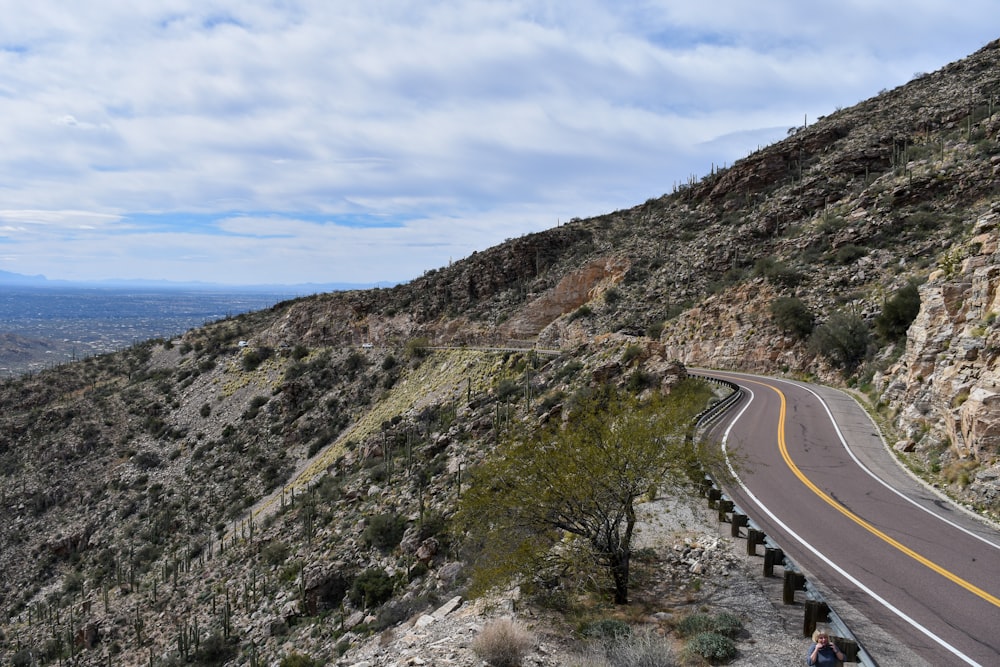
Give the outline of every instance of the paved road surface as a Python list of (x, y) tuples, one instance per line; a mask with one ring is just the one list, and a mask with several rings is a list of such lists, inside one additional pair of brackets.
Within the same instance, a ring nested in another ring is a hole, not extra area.
[[(892, 459), (870, 418), (853, 399), (839, 391), (800, 383), (715, 371), (698, 372), (734, 381), (748, 391), (746, 397), (713, 430), (743, 462), (738, 482), (725, 491), (805, 572), (836, 600), (835, 610), (845, 603), (866, 622), (849, 623), (868, 652), (883, 665), (924, 663), (931, 665), (1000, 665), (1000, 532), (947, 502), (908, 475)], [(904, 663), (897, 654), (881, 652), (876, 640), (857, 629), (868, 622), (880, 627), (914, 654)]]

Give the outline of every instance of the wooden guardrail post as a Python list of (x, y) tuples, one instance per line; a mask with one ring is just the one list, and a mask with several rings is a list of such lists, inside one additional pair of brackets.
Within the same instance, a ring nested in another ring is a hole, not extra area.
[(829, 622), (829, 615), (830, 609), (826, 602), (818, 600), (806, 600), (804, 604), (803, 636), (810, 637), (819, 622)]
[(773, 577), (775, 564), (782, 564), (784, 556), (781, 549), (772, 547), (765, 547), (763, 574), (766, 577)]
[(832, 636), (829, 637), (834, 645), (841, 650), (845, 657), (844, 663), (854, 663), (858, 662), (858, 656), (860, 648), (858, 642), (852, 639)]
[(783, 598), (783, 604), (789, 605), (794, 604), (794, 594), (796, 590), (804, 590), (805, 586), (806, 578), (803, 574), (792, 570), (786, 569), (784, 573)]
[(722, 494), (722, 490), (715, 488), (710, 488), (708, 492), (708, 504), (709, 508), (715, 508), (717, 501), (721, 500)]
[[(740, 537), (740, 529), (748, 525), (748, 517), (744, 514), (739, 513), (734, 511), (731, 520), (731, 537)], [(749, 529), (748, 530), (748, 543), (749, 541)]]
[(735, 506), (733, 500), (719, 500), (718, 505), (718, 520), (720, 523), (727, 521), (727, 514), (733, 511)]
[(763, 543), (765, 535), (762, 531), (748, 526), (747, 533), (747, 556), (756, 556), (756, 546)]

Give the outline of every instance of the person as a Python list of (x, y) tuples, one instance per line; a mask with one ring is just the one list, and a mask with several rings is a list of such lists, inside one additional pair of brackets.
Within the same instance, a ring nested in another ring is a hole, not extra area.
[(845, 657), (843, 654), (832, 641), (827, 633), (823, 631), (815, 630), (812, 636), (813, 644), (810, 649), (807, 661), (807, 665), (820, 667), (836, 667), (841, 664)]

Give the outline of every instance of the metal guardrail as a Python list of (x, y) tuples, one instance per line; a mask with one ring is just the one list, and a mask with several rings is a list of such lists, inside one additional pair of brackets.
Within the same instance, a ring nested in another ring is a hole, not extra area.
[[(702, 494), (708, 498), (709, 507), (718, 510), (719, 522), (729, 521), (732, 537), (742, 537), (741, 528), (746, 528), (747, 554), (757, 556), (757, 545), (764, 545), (763, 576), (772, 578), (775, 565), (783, 568), (783, 604), (794, 604), (796, 590), (805, 591), (803, 626), (803, 637), (810, 637), (819, 622), (828, 626), (832, 638), (845, 655), (845, 663), (854, 663), (870, 667), (878, 667), (878, 663), (864, 648), (843, 620), (828, 604), (821, 593), (807, 578), (776, 542), (766, 535), (762, 529), (725, 494), (710, 475), (706, 475), (702, 481)], [(742, 399), (745, 392), (733, 382), (701, 375), (690, 374), (694, 377), (729, 388), (732, 392), (698, 414), (693, 423), (692, 434), (703, 430), (719, 419), (730, 408)]]

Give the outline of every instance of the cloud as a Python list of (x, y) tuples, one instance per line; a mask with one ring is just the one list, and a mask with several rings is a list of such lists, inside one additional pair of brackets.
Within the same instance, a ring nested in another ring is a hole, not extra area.
[[(3, 101), (0, 170), (6, 208), (34, 213), (23, 219), (0, 214), (0, 236), (10, 252), (1, 269), (61, 277), (135, 277), (216, 280), (266, 273), (276, 282), (351, 280), (340, 273), (380, 273), (365, 280), (402, 280), (510, 237), (551, 226), (558, 220), (629, 207), (785, 134), (783, 129), (855, 102), (971, 52), (990, 39), (987, 0), (973, 0), (960, 12), (943, 2), (718, 2), (535, 0), (445, 2), (402, 0), (368, 3), (162, 0), (140, 4), (95, 0), (75, 9), (52, 0), (37, 0), (7, 15), (0, 29), (0, 97)], [(46, 249), (29, 245), (44, 236)]]

